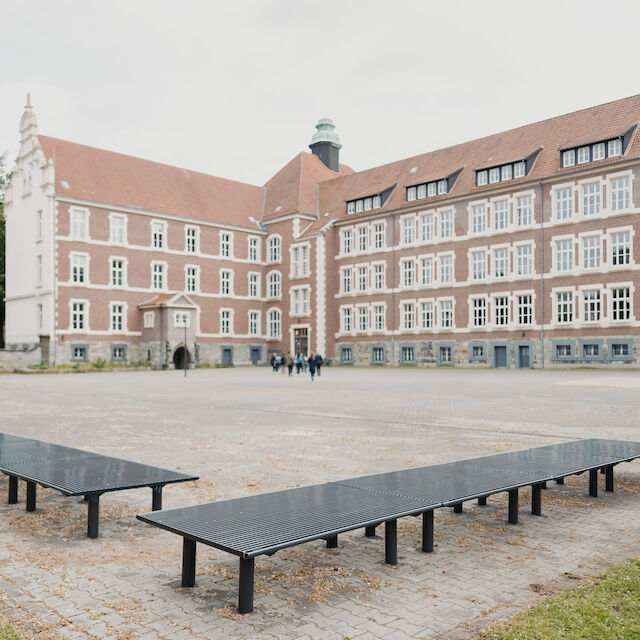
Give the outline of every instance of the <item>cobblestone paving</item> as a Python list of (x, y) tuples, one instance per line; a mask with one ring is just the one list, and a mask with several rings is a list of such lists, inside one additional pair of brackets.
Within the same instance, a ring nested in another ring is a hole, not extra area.
[[(543, 492), (543, 518), (530, 516), (527, 491), (522, 491), (520, 525), (506, 524), (506, 496), (493, 496), (484, 508), (468, 502), (462, 515), (443, 508), (436, 512), (436, 550), (432, 555), (420, 553), (420, 520), (406, 517), (399, 524), (399, 565), (385, 566), (383, 537), (368, 539), (359, 531), (341, 535), (338, 549), (327, 549), (320, 540), (256, 560), (255, 613), (237, 616), (237, 558), (199, 544), (197, 584), (192, 590), (180, 588), (181, 538), (135, 521), (135, 513), (150, 511), (151, 492), (147, 489), (102, 496), (100, 539), (86, 539), (86, 504), (40, 488), (36, 513), (24, 512), (24, 486), (20, 486), (20, 505), (6, 505), (7, 479), (0, 478), (0, 611), (38, 638), (168, 638), (301, 638), (342, 639), (465, 638), (482, 626), (536, 603), (548, 582), (587, 576), (623, 559), (640, 553), (640, 462), (616, 467), (616, 492), (589, 499), (584, 475)], [(268, 369), (194, 370), (185, 381), (181, 372), (78, 375), (0, 376), (1, 430), (196, 473), (201, 481), (165, 488), (165, 508), (538, 445), (594, 436), (638, 440), (639, 375), (632, 372), (325, 369), (318, 381), (272, 374)]]

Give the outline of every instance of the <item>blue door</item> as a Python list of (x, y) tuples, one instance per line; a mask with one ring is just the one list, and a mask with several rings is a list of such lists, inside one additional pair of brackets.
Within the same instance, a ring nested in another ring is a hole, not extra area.
[(494, 366), (497, 368), (507, 368), (507, 346), (494, 346)]

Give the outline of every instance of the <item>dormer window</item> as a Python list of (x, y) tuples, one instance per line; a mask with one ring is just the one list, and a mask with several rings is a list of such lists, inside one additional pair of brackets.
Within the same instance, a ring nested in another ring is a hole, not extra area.
[(500, 181), (500, 169), (501, 168), (497, 167), (489, 170), (489, 183), (492, 184), (496, 183)]
[(445, 178), (440, 180), (424, 183), (406, 188), (406, 201), (410, 202), (448, 193), (449, 178)]
[(561, 150), (561, 168), (571, 167), (622, 155), (623, 151), (623, 137), (617, 137), (617, 138), (573, 148)]
[(485, 186), (488, 184), (494, 184), (505, 181), (521, 178), (526, 176), (526, 163), (525, 160), (479, 170), (476, 171), (476, 186)]
[(360, 213), (369, 211), (374, 209), (381, 208), (382, 204), (382, 197), (380, 193), (375, 195), (369, 196), (355, 200), (347, 201), (347, 214)]

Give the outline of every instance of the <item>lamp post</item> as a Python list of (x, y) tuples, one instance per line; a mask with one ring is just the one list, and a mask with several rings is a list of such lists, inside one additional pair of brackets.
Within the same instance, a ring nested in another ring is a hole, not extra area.
[(183, 313), (184, 335), (184, 377), (187, 377), (188, 356), (187, 341), (187, 317), (188, 317), (187, 313)]

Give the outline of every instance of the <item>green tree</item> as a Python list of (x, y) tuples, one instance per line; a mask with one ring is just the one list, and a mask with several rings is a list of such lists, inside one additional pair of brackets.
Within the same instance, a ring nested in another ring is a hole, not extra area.
[(6, 248), (5, 244), (6, 232), (4, 213), (4, 207), (5, 189), (11, 177), (11, 173), (6, 170), (5, 165), (5, 155), (1, 155), (0, 158), (0, 347), (4, 347), (5, 302), (4, 304), (5, 292), (5, 260)]

